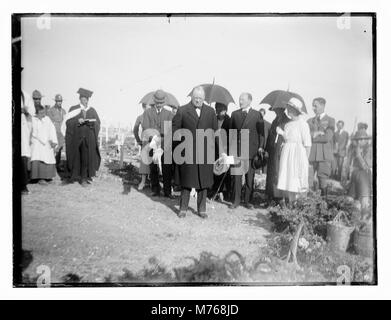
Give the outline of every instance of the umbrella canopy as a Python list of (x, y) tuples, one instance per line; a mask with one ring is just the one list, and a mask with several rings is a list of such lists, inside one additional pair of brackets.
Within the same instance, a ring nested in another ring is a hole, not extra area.
[[(165, 104), (172, 107), (178, 108), (180, 104), (179, 103), (175, 96), (170, 93), (166, 92), (165, 91), (166, 98), (166, 102)], [(157, 91), (152, 91), (147, 94), (141, 99), (139, 103), (143, 103), (149, 105), (153, 105), (154, 103), (154, 97), (153, 99), (154, 93)]]
[[(232, 102), (234, 103), (234, 100), (232, 96), (229, 91), (225, 88), (221, 86), (214, 84), (204, 84), (200, 85), (202, 86), (205, 92), (205, 101), (210, 104), (213, 102), (216, 102), (224, 104), (228, 106), (228, 104)], [(191, 92), (187, 95), (191, 97)]]
[(293, 92), (281, 90), (275, 90), (266, 95), (260, 103), (261, 104), (267, 104), (271, 106), (270, 110), (273, 110), (277, 108), (286, 108), (286, 104), (293, 96), (301, 101), (303, 105), (302, 110), (303, 112), (307, 113), (307, 111), (304, 100), (299, 94)]

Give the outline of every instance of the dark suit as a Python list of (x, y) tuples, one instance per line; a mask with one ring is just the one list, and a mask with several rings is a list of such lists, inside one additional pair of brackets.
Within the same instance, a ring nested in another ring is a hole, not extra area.
[[(203, 157), (201, 150), (202, 146), (201, 141), (197, 141), (197, 129), (207, 130), (212, 129), (214, 138), (214, 133), (217, 129), (217, 119), (214, 109), (204, 104), (201, 108), (200, 117), (198, 117), (195, 106), (191, 102), (179, 108), (172, 121), (173, 138), (175, 138), (175, 132), (180, 129), (185, 129), (189, 130), (192, 136), (192, 150), (185, 149), (185, 153), (192, 151), (190, 155), (191, 163), (185, 162), (181, 164), (177, 164), (179, 174), (176, 178), (180, 180), (175, 182), (182, 187), (180, 210), (185, 212), (188, 207), (190, 191), (194, 187), (197, 191), (197, 209), (199, 213), (206, 213), (206, 203), (207, 189), (213, 185), (213, 161), (215, 153), (215, 141), (213, 137), (213, 142), (208, 142), (204, 138), (203, 149)], [(180, 142), (173, 141), (174, 151), (174, 161), (176, 161), (175, 156), (175, 148)], [(208, 155), (213, 160), (208, 162)], [(182, 152), (185, 157), (187, 156)]]
[(346, 131), (342, 130), (341, 132), (336, 131), (334, 134), (334, 154), (336, 165), (337, 166), (335, 175), (338, 180), (340, 180), (341, 176), (344, 159), (346, 156), (347, 149), (347, 145), (349, 140), (349, 135)]
[[(333, 158), (333, 144), (335, 125), (335, 119), (325, 114), (321, 119), (315, 117), (308, 120), (308, 122), (312, 138), (312, 144), (309, 159), (313, 172), (310, 172), (310, 179), (309, 183), (311, 187), (313, 180), (314, 172), (317, 172), (320, 187), (324, 193), (329, 178), (331, 174), (331, 169)], [(323, 134), (313, 137), (313, 133), (320, 130)]]
[[(142, 125), (144, 131), (148, 129), (154, 129), (158, 131), (162, 139), (162, 148), (164, 148), (164, 144), (167, 143), (171, 144), (171, 140), (166, 142), (164, 139), (164, 121), (171, 123), (173, 116), (172, 112), (162, 108), (159, 114), (155, 107), (152, 107), (144, 111)], [(165, 163), (163, 154), (161, 158), (162, 168), (163, 183), (164, 195), (167, 196), (171, 195), (171, 182), (173, 170), (172, 163)], [(152, 191), (156, 193), (160, 193), (159, 174), (158, 169), (158, 165), (152, 162), (150, 165), (150, 175)], [(151, 150), (151, 156), (153, 151)]]
[[(258, 153), (259, 148), (263, 148), (265, 142), (264, 123), (261, 114), (250, 107), (248, 113), (244, 113), (241, 109), (234, 111), (231, 116), (231, 128), (237, 130), (237, 142), (236, 146), (237, 156), (242, 158), (241, 161), (247, 161), (248, 169), (247, 173), (245, 173), (245, 197), (244, 202), (248, 205), (252, 191), (255, 171), (252, 167), (252, 159)], [(233, 178), (233, 204), (238, 205), (241, 199), (242, 179), (242, 175), (235, 174)], [(249, 140), (245, 142), (241, 136), (242, 129), (249, 129)], [(243, 148), (248, 148), (248, 156), (241, 154), (242, 143), (248, 143), (248, 145), (243, 145)], [(231, 140), (230, 148), (234, 147)]]

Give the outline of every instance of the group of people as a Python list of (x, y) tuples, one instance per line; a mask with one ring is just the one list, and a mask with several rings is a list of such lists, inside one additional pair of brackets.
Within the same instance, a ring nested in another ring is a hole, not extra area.
[[(71, 107), (67, 113), (62, 107), (63, 98), (60, 94), (55, 95), (53, 106), (48, 108), (43, 106), (41, 102), (43, 96), (37, 89), (32, 92), (32, 102), (29, 94), (22, 90), (21, 97), (21, 180), (21, 194), (29, 194), (28, 183), (50, 184), (57, 173), (61, 174), (64, 184), (80, 182), (83, 187), (91, 183), (100, 165), (100, 156), (98, 138), (100, 127), (100, 120), (95, 109), (88, 105), (92, 92), (81, 87), (78, 91), (80, 103)], [(66, 165), (61, 161), (66, 149)]]
[[(227, 105), (217, 102), (214, 108), (205, 103), (205, 91), (200, 85), (192, 90), (190, 103), (177, 108), (167, 109), (167, 94), (162, 90), (156, 90), (151, 105), (143, 105), (143, 113), (137, 119), (133, 130), (136, 141), (143, 150), (139, 171), (141, 176), (139, 190), (144, 188), (149, 174), (153, 198), (161, 195), (160, 174), (163, 181), (163, 197), (172, 198), (173, 186), (181, 190), (178, 217), (186, 217), (192, 190), (197, 193), (197, 213), (202, 219), (207, 217), (207, 198), (214, 198), (218, 195), (222, 199), (231, 202), (230, 209), (234, 210), (243, 202), (244, 207), (252, 208), (251, 202), (254, 186), (254, 177), (257, 170), (262, 170), (266, 175), (266, 194), (269, 200), (285, 203), (292, 202), (312, 189), (319, 189), (322, 195), (326, 194), (330, 177), (342, 181), (350, 180), (348, 194), (361, 202), (362, 206), (368, 207), (371, 195), (372, 161), (371, 137), (366, 133), (367, 124), (359, 123), (357, 132), (351, 137), (343, 128), (344, 122), (339, 120), (335, 131), (335, 119), (325, 113), (326, 100), (321, 97), (313, 99), (312, 106), (315, 116), (306, 121), (303, 115), (306, 111), (302, 101), (293, 96), (281, 106), (269, 109), (277, 115), (271, 124), (264, 119), (265, 110), (256, 111), (252, 106), (252, 94), (245, 92), (239, 96), (239, 108), (229, 116)], [(57, 171), (62, 173), (64, 185), (78, 181), (83, 186), (89, 185), (99, 168), (101, 160), (98, 141), (100, 120), (95, 109), (88, 104), (93, 92), (80, 87), (78, 91), (80, 103), (72, 107), (66, 112), (62, 107), (62, 96), (58, 93), (54, 98), (55, 104), (49, 108), (42, 107), (40, 91), (34, 90), (31, 104), (28, 93), (22, 92), (21, 147), (22, 193), (28, 193), (27, 183), (36, 181), (43, 184), (50, 183)], [(176, 132), (185, 129), (191, 133), (190, 143), (193, 147), (190, 152), (183, 145), (184, 139), (172, 139)], [(213, 141), (196, 138), (199, 130), (218, 132)], [(223, 163), (227, 168), (218, 174), (215, 169), (217, 163)], [(186, 161), (177, 161), (177, 156), (187, 152)], [(61, 166), (64, 149), (66, 150), (66, 166)], [(230, 139), (221, 145), (223, 134)], [(168, 123), (172, 134), (167, 136), (166, 128)], [(210, 149), (213, 153), (213, 162), (209, 161)], [(172, 153), (168, 158), (166, 152)]]
[[(227, 113), (227, 105), (216, 103), (214, 109), (205, 103), (205, 92), (201, 85), (193, 89), (190, 102), (186, 105), (170, 110), (165, 109), (165, 94), (161, 89), (155, 92), (154, 103), (149, 106), (143, 105), (143, 114), (138, 117), (133, 131), (138, 144), (143, 148), (153, 143), (156, 136), (140, 134), (140, 130), (144, 133), (152, 129), (157, 131), (162, 145), (157, 157), (153, 155), (157, 148), (149, 148), (147, 154), (154, 159), (150, 164), (142, 158), (139, 169), (142, 179), (138, 189), (144, 189), (148, 174), (150, 176), (152, 196), (160, 196), (160, 189), (158, 163), (160, 164), (163, 181), (163, 196), (170, 198), (173, 184), (181, 189), (179, 217), (186, 217), (191, 190), (195, 190), (197, 197), (197, 214), (203, 218), (207, 218), (206, 199), (218, 195), (225, 200), (231, 202), (230, 209), (236, 209), (242, 201), (245, 208), (252, 208), (251, 202), (254, 186), (254, 176), (257, 169), (266, 172), (266, 192), (268, 199), (282, 203), (293, 202), (301, 195), (305, 195), (310, 189), (320, 189), (322, 196), (327, 193), (330, 178), (341, 180), (348, 180), (347, 173), (351, 172), (350, 178), (349, 195), (367, 205), (371, 194), (371, 180), (372, 172), (370, 136), (363, 131), (360, 123), (358, 132), (351, 137), (343, 130), (344, 122), (339, 120), (335, 131), (335, 120), (325, 113), (326, 99), (319, 97), (314, 99), (312, 105), (315, 116), (307, 121), (304, 118), (305, 109), (301, 100), (293, 97), (280, 108), (270, 108), (277, 115), (271, 124), (264, 119), (265, 110), (256, 111), (252, 106), (252, 94), (243, 92), (239, 98), (239, 109), (232, 112), (231, 117)], [(200, 143), (196, 138), (198, 129), (218, 131), (225, 131), (225, 136), (230, 137), (229, 131), (234, 130), (237, 134), (234, 142), (230, 141), (220, 150), (216, 141), (209, 144), (215, 144), (215, 164), (207, 161), (208, 145), (200, 145), (204, 152), (194, 147), (188, 161), (184, 163), (168, 162), (163, 150), (165, 144), (172, 144), (172, 148), (184, 142), (164, 139), (164, 122), (171, 122), (173, 134), (180, 129), (188, 129), (191, 133), (193, 147)], [(232, 153), (230, 149), (235, 149), (235, 163), (230, 163), (230, 169), (222, 174), (216, 174), (213, 167), (219, 160), (226, 159)], [(243, 142), (242, 131), (248, 131), (248, 138)], [(232, 172), (238, 165), (245, 170)], [(348, 139), (352, 141), (348, 149)], [(244, 143), (246, 150), (242, 155)]]

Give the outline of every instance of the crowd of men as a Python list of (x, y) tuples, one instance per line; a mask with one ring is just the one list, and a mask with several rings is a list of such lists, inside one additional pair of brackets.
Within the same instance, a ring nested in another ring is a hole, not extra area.
[[(217, 194), (222, 199), (231, 202), (230, 209), (235, 210), (243, 201), (243, 206), (250, 209), (254, 186), (254, 177), (257, 170), (266, 173), (266, 194), (269, 200), (285, 203), (285, 193), (293, 191), (279, 187), (279, 180), (295, 179), (297, 172), (308, 171), (303, 176), (307, 180), (303, 185), (315, 189), (319, 188), (322, 195), (326, 194), (330, 177), (342, 182), (350, 178), (349, 194), (366, 206), (371, 194), (372, 163), (371, 138), (366, 132), (368, 125), (359, 123), (357, 132), (351, 136), (344, 130), (344, 121), (338, 121), (335, 129), (335, 119), (325, 113), (326, 100), (321, 97), (313, 99), (312, 105), (315, 116), (304, 123), (300, 120), (303, 107), (297, 99), (287, 100), (287, 108), (272, 108), (276, 116), (271, 124), (264, 119), (265, 109), (258, 111), (253, 108), (252, 94), (245, 92), (239, 96), (239, 108), (229, 116), (227, 105), (216, 102), (214, 108), (205, 103), (205, 91), (201, 85), (192, 90), (190, 103), (170, 111), (165, 108), (167, 95), (163, 90), (156, 90), (151, 105), (143, 105), (143, 114), (137, 118), (134, 130), (135, 137), (140, 146), (146, 147), (147, 155), (153, 161), (141, 161), (140, 168), (141, 182), (138, 189), (143, 189), (149, 174), (153, 198), (161, 195), (160, 175), (162, 176), (164, 197), (172, 198), (173, 185), (181, 189), (178, 217), (184, 218), (188, 210), (191, 191), (195, 189), (197, 196), (197, 214), (202, 218), (207, 218), (207, 198), (216, 198)], [(28, 182), (50, 183), (57, 171), (62, 176), (64, 184), (78, 182), (85, 187), (89, 185), (99, 168), (101, 160), (98, 141), (100, 121), (97, 111), (88, 104), (93, 91), (81, 88), (77, 91), (80, 103), (65, 111), (62, 106), (62, 96), (58, 93), (54, 98), (54, 105), (48, 109), (41, 105), (42, 94), (37, 90), (32, 93), (33, 103), (29, 101), (29, 95), (22, 91), (22, 141), (21, 160), (22, 177), (21, 190), (24, 195), (28, 193)], [(308, 166), (302, 166), (300, 160), (287, 176), (281, 177), (282, 166), (286, 166), (286, 146), (291, 143), (295, 132), (303, 132), (303, 141), (295, 141), (308, 153), (304, 162), (308, 161)], [(172, 127), (172, 133), (184, 128), (191, 133), (193, 149), (187, 156), (191, 161), (176, 164), (175, 157), (176, 147), (180, 147), (181, 142), (166, 136), (164, 130), (167, 123)], [(227, 138), (231, 129), (237, 132), (235, 144), (227, 143), (223, 149), (215, 148), (217, 140), (199, 143), (196, 132), (201, 130), (225, 131)], [(215, 167), (219, 160), (228, 158), (231, 153), (231, 148), (235, 149), (235, 162), (230, 164), (232, 170), (239, 165), (245, 171), (233, 174), (231, 170), (226, 170), (221, 174), (216, 173)], [(143, 133), (153, 129), (159, 135), (139, 136), (139, 126)], [(164, 153), (174, 149), (174, 162), (168, 161)], [(66, 166), (61, 166), (61, 157), (66, 148)], [(242, 140), (244, 130), (248, 133), (248, 139)], [(213, 162), (207, 161), (213, 149)], [(308, 130), (309, 141), (304, 141)], [(243, 144), (247, 150), (243, 154)], [(204, 148), (202, 153), (198, 147)], [(293, 192), (301, 193), (301, 189)], [(297, 125), (292, 125), (297, 119)]]

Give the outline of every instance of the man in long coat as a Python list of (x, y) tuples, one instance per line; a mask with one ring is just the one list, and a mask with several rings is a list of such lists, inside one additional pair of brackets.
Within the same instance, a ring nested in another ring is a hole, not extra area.
[[(173, 119), (172, 126), (172, 130), (175, 143), (175, 132), (180, 129), (186, 129), (190, 131), (192, 142), (192, 148), (185, 149), (185, 159), (187, 153), (191, 151), (187, 156), (191, 161), (186, 161), (183, 163), (179, 163), (174, 148), (174, 161), (178, 166), (179, 174), (176, 178), (180, 180), (175, 182), (182, 187), (180, 203), (180, 210), (178, 214), (180, 218), (185, 217), (189, 202), (191, 188), (197, 189), (197, 214), (202, 218), (207, 218), (206, 207), (207, 189), (213, 185), (213, 166), (215, 142), (214, 133), (217, 129), (217, 119), (214, 109), (204, 104), (205, 94), (203, 87), (197, 87), (192, 90), (191, 102), (179, 108)], [(210, 129), (213, 131), (213, 140), (203, 141), (203, 154), (201, 151), (202, 145), (201, 140), (197, 141), (197, 129), (205, 130)], [(181, 144), (186, 143), (186, 138)]]
[(65, 119), (66, 128), (65, 139), (67, 160), (67, 164), (70, 177), (69, 182), (79, 181), (82, 186), (87, 186), (92, 180), (99, 168), (101, 159), (99, 149), (98, 139), (100, 127), (100, 120), (96, 110), (88, 105), (92, 92), (81, 87), (78, 91), (80, 100), (80, 104), (71, 107)]
[(333, 144), (335, 125), (335, 119), (329, 116), (325, 112), (325, 108), (326, 100), (321, 97), (313, 99), (313, 110), (316, 116), (308, 120), (309, 125), (312, 138), (312, 145), (309, 158), (309, 161), (312, 166), (312, 170), (310, 166), (309, 183), (310, 187), (313, 183), (314, 174), (316, 172), (322, 196), (326, 194), (328, 180), (331, 174), (333, 155)]
[[(250, 199), (253, 188), (255, 170), (252, 164), (252, 160), (257, 153), (263, 151), (265, 134), (264, 131), (264, 124), (261, 114), (257, 111), (251, 108), (252, 96), (248, 93), (242, 93), (239, 99), (240, 109), (231, 113), (231, 128), (237, 130), (237, 156), (241, 158), (241, 163), (248, 169), (245, 173), (245, 192), (244, 203), (245, 207), (251, 209)], [(230, 209), (235, 209), (239, 206), (241, 199), (242, 179), (242, 175), (237, 174), (233, 176), (233, 200)], [(242, 131), (247, 129), (249, 133), (248, 141), (245, 140)], [(241, 153), (242, 148), (248, 148), (248, 157), (247, 157)]]
[[(170, 111), (165, 109), (164, 106), (166, 102), (166, 93), (162, 90), (157, 90), (153, 96), (154, 104), (151, 108), (144, 110), (142, 126), (143, 130), (154, 129), (161, 140), (161, 149), (165, 148), (167, 150), (165, 143), (171, 144), (171, 141), (166, 141), (164, 134), (164, 126), (171, 124), (174, 114)], [(164, 197), (171, 198), (171, 182), (173, 170), (173, 166), (172, 163), (166, 163), (164, 152), (160, 157), (163, 180)], [(153, 162), (150, 165), (150, 175), (152, 192), (153, 192), (152, 196), (160, 196), (160, 189), (158, 164)], [(153, 139), (153, 136), (149, 137)]]

